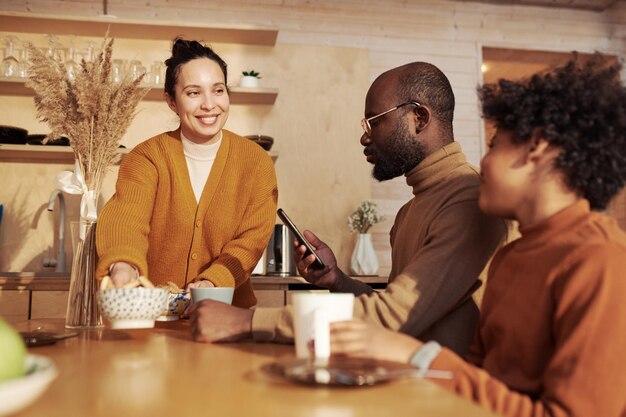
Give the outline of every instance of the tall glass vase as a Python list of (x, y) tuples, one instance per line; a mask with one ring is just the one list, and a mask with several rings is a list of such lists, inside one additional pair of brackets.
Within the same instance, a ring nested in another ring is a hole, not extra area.
[(96, 231), (96, 221), (83, 220), (71, 224), (72, 239), (74, 254), (71, 273), (69, 294), (65, 324), (65, 328), (93, 328), (102, 327), (103, 323), (96, 299), (96, 293), (98, 289), (98, 283), (96, 279), (97, 256), (95, 235)]

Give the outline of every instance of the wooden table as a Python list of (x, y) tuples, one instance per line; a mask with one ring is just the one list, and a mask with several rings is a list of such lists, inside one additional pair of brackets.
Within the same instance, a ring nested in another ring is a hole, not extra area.
[[(262, 343), (202, 344), (191, 340), (187, 321), (166, 323), (157, 323), (156, 329), (128, 330), (96, 330), (80, 332), (79, 336), (61, 341), (55, 345), (30, 348), (30, 353), (47, 356), (55, 362), (59, 375), (42, 397), (16, 416), (91, 416), (151, 416), (235, 416), (239, 417), (270, 416), (308, 417), (405, 416), (418, 417), (457, 416), (491, 416), (488, 412), (426, 380), (406, 379), (369, 387), (335, 387), (302, 385), (283, 380), (261, 370), (263, 366), (276, 360), (294, 357), (294, 346)], [(46, 330), (63, 331), (63, 321), (47, 319), (24, 322), (17, 324), (18, 330)]]

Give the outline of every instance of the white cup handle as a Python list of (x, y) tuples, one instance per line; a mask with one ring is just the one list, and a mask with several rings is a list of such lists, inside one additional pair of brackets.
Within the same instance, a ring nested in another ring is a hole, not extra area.
[(313, 311), (313, 329), (314, 351), (314, 358), (326, 358), (330, 357), (330, 329), (329, 322), (330, 322), (328, 313), (322, 309), (318, 309)]

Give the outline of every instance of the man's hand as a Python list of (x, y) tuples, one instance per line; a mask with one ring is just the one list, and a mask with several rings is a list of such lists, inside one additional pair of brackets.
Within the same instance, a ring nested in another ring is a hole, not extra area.
[(411, 357), (423, 343), (407, 335), (361, 321), (356, 321), (331, 322), (331, 356), (343, 356), (384, 360), (407, 363)]
[(189, 312), (191, 325), (191, 331), (193, 339), (198, 342), (210, 343), (213, 342), (233, 342), (252, 337), (252, 320), (253, 312), (252, 310), (236, 307), (220, 302), (212, 300), (204, 300), (200, 302), (192, 304)]
[(136, 269), (131, 265), (125, 262), (116, 262), (111, 269), (110, 274), (111, 279), (115, 287), (119, 288), (123, 286), (133, 280), (138, 279), (138, 273)]
[(314, 255), (303, 257), (308, 248), (304, 245), (299, 245), (297, 241), (294, 244), (294, 255), (295, 261), (299, 274), (309, 282), (320, 287), (332, 289), (336, 289), (343, 274), (338, 268), (336, 258), (331, 249), (312, 232), (305, 230), (304, 233), (305, 237), (316, 250), (317, 254), (327, 266), (323, 269), (313, 269), (311, 266), (315, 259)]

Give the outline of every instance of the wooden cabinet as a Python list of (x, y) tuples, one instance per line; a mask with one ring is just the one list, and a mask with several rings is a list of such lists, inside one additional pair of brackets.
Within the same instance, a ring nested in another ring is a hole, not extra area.
[(8, 290), (0, 287), (0, 316), (9, 323), (15, 323), (29, 319), (30, 291), (24, 289)]
[(30, 307), (30, 319), (53, 318), (65, 318), (69, 291), (32, 291)]
[[(0, 274), (0, 316), (10, 322), (16, 322), (28, 319), (43, 318), (64, 318), (67, 304), (69, 285), (69, 274), (63, 273), (27, 273), (8, 272)], [(285, 277), (271, 276), (252, 276), (251, 279), (258, 302), (256, 307), (280, 307), (290, 304), (294, 293), (315, 291), (328, 292), (328, 290), (318, 288), (306, 282), (302, 277), (296, 276)], [(359, 277), (362, 281), (375, 289), (382, 289), (386, 287), (386, 277)]]

